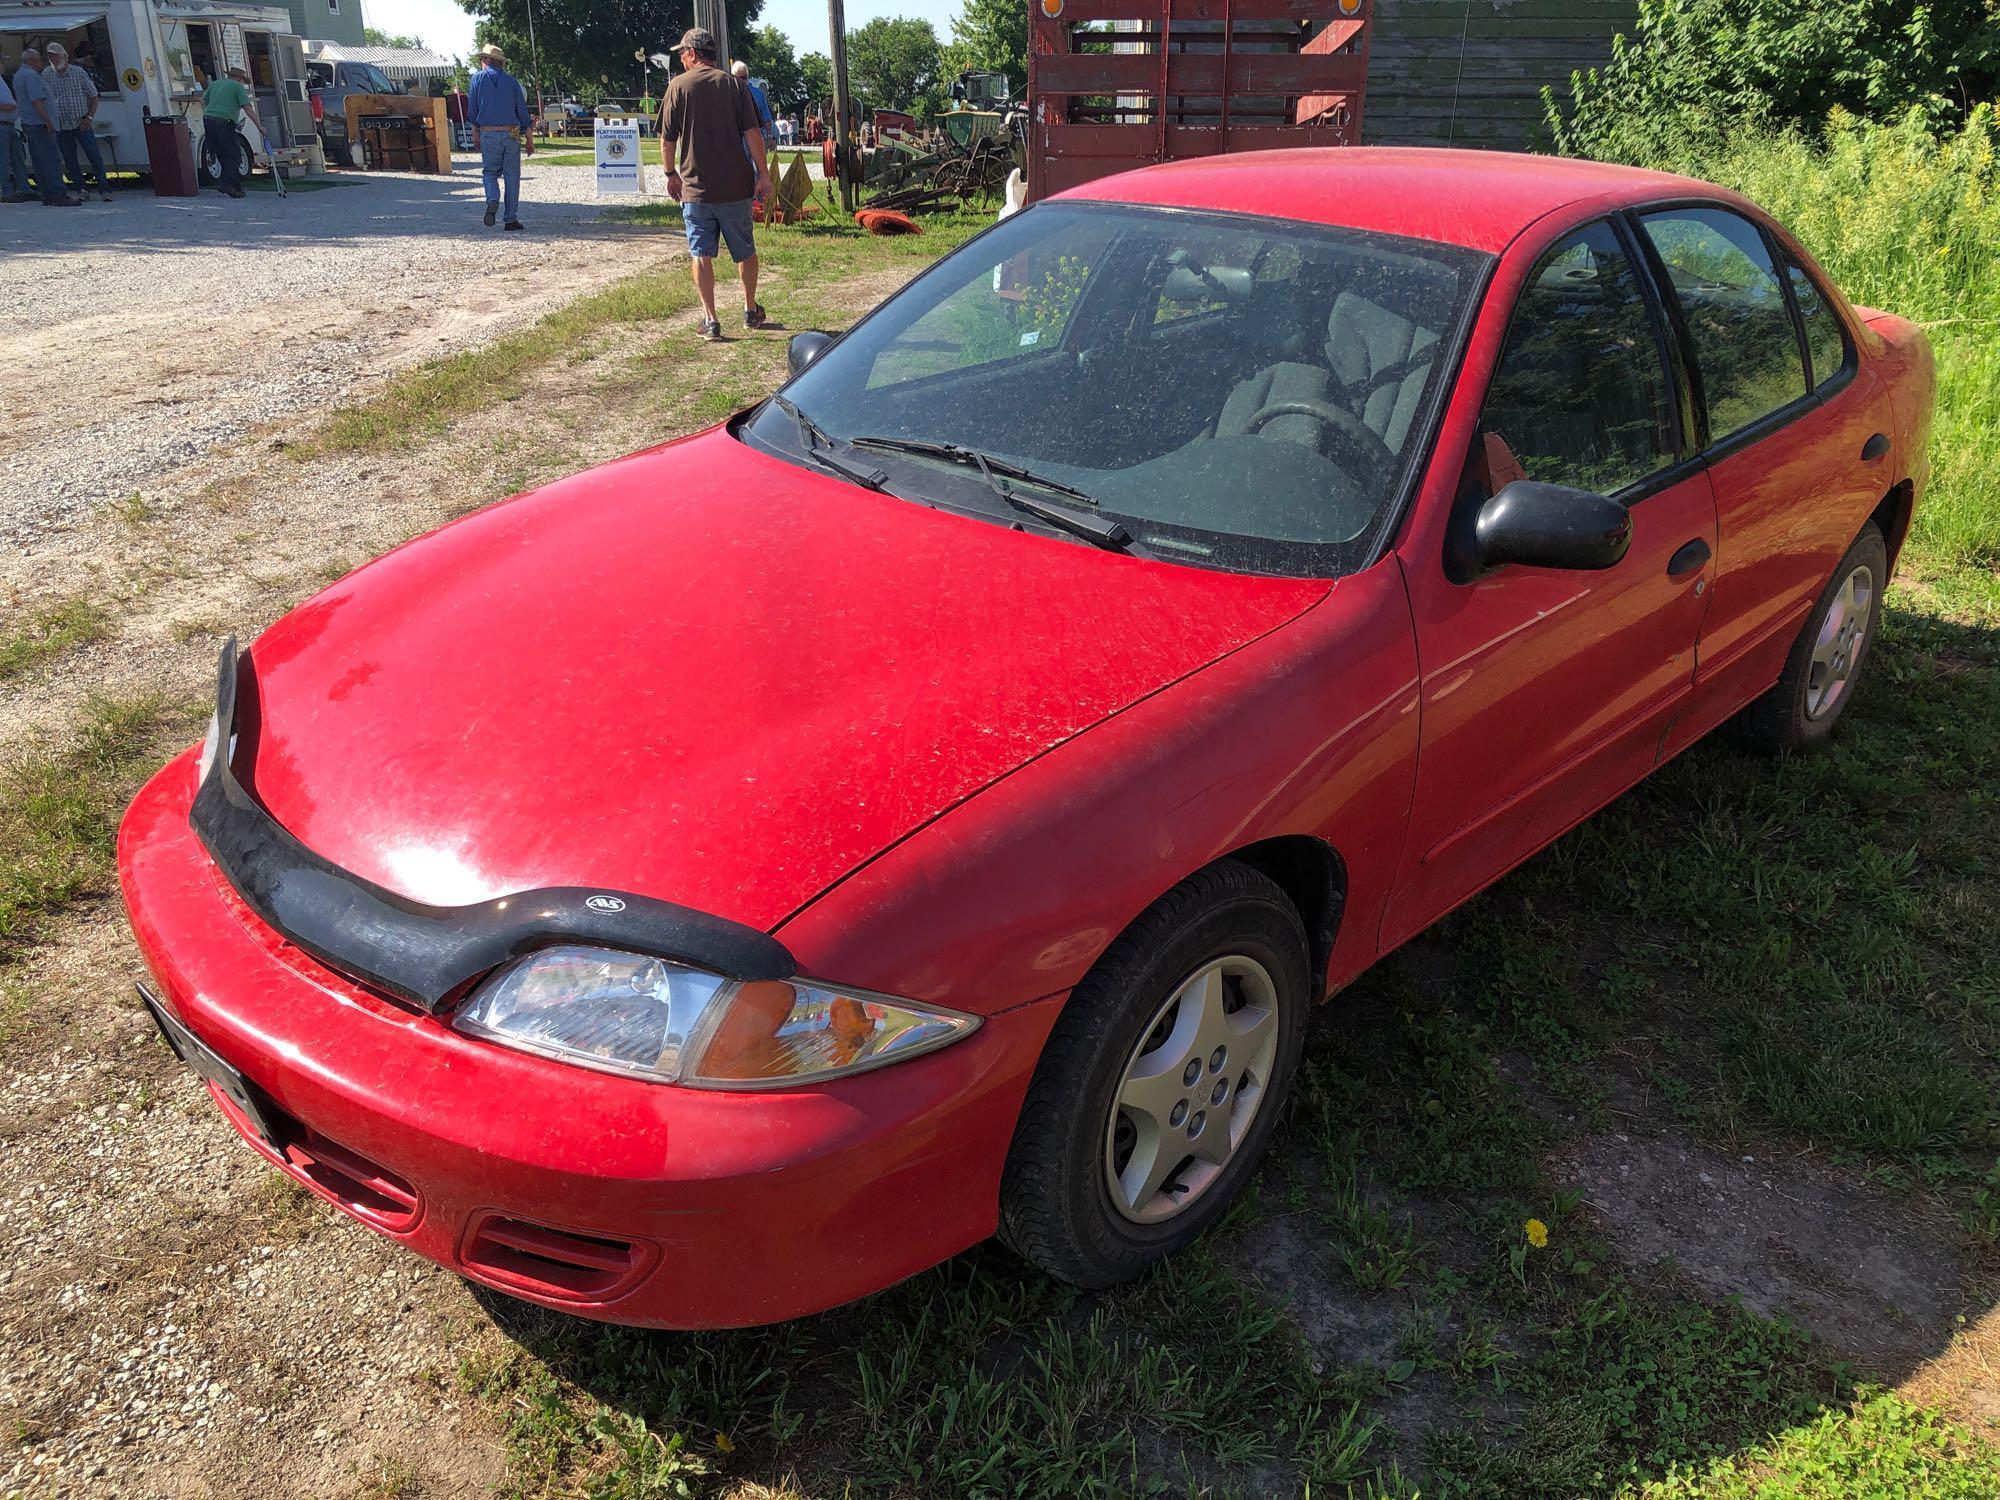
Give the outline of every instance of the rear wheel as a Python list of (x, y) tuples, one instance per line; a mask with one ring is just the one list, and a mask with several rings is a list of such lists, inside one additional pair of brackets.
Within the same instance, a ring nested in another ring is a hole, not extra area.
[(1015, 1131), (1001, 1190), (1001, 1236), (1015, 1252), (1053, 1276), (1083, 1287), (1103, 1287), (1129, 1278), (1191, 1241), (1221, 1216), (1265, 1149), (1300, 1054), (1310, 995), (1308, 947), (1299, 916), (1281, 889), (1249, 866), (1225, 861), (1196, 874), (1150, 908), (1113, 944), (1074, 991), (1045, 1048)]
[(1744, 711), (1739, 725), (1743, 737), (1757, 748), (1775, 752), (1806, 747), (1828, 737), (1854, 697), (1880, 624), (1883, 594), (1888, 578), (1888, 553), (1881, 531), (1870, 521), (1840, 561), (1798, 636), (1779, 681)]

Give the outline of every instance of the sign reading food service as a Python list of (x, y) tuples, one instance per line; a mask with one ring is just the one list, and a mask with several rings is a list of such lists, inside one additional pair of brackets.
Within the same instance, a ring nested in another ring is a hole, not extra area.
[(633, 118), (616, 119), (599, 117), (595, 122), (596, 191), (598, 196), (640, 194), (643, 189), (639, 128), (638, 121)]

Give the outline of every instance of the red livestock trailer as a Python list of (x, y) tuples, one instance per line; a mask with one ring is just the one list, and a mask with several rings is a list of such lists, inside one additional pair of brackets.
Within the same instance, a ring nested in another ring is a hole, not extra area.
[(1357, 144), (1360, 138), (1372, 0), (1030, 0), (1026, 185), (1031, 200), (1146, 163), (1246, 150)]

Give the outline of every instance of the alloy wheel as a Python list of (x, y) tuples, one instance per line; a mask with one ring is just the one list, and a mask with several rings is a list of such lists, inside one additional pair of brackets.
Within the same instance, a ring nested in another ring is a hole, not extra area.
[(1243, 1141), (1262, 1106), (1276, 1059), (1280, 1029), (1277, 989), (1265, 967), (1245, 955), (1231, 955), (1211, 961), (1180, 983), (1151, 1019), (1125, 1065), (1107, 1127), (1104, 1156), (1105, 1183), (1113, 1205), (1126, 1220), (1156, 1224), (1176, 1216), (1216, 1181)]
[(1865, 565), (1853, 569), (1828, 605), (1808, 665), (1805, 684), (1805, 715), (1815, 721), (1833, 710), (1842, 699), (1859, 660), (1874, 605), (1875, 585), (1872, 571)]

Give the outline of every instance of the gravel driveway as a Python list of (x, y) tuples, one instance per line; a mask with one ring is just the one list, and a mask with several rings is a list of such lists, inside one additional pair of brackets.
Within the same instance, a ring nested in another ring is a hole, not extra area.
[(125, 497), (254, 427), (349, 398), (358, 384), (405, 364), (472, 345), (676, 249), (678, 235), (600, 219), (591, 167), (524, 167), (524, 234), (483, 227), (477, 161), (462, 157), (452, 177), (346, 173), (318, 190), (170, 199), (131, 189), (60, 215), (34, 204), (0, 205), (0, 409), (7, 414), (11, 454), (0, 474), (0, 545), (25, 546), (48, 531), (80, 525), (103, 503)]

